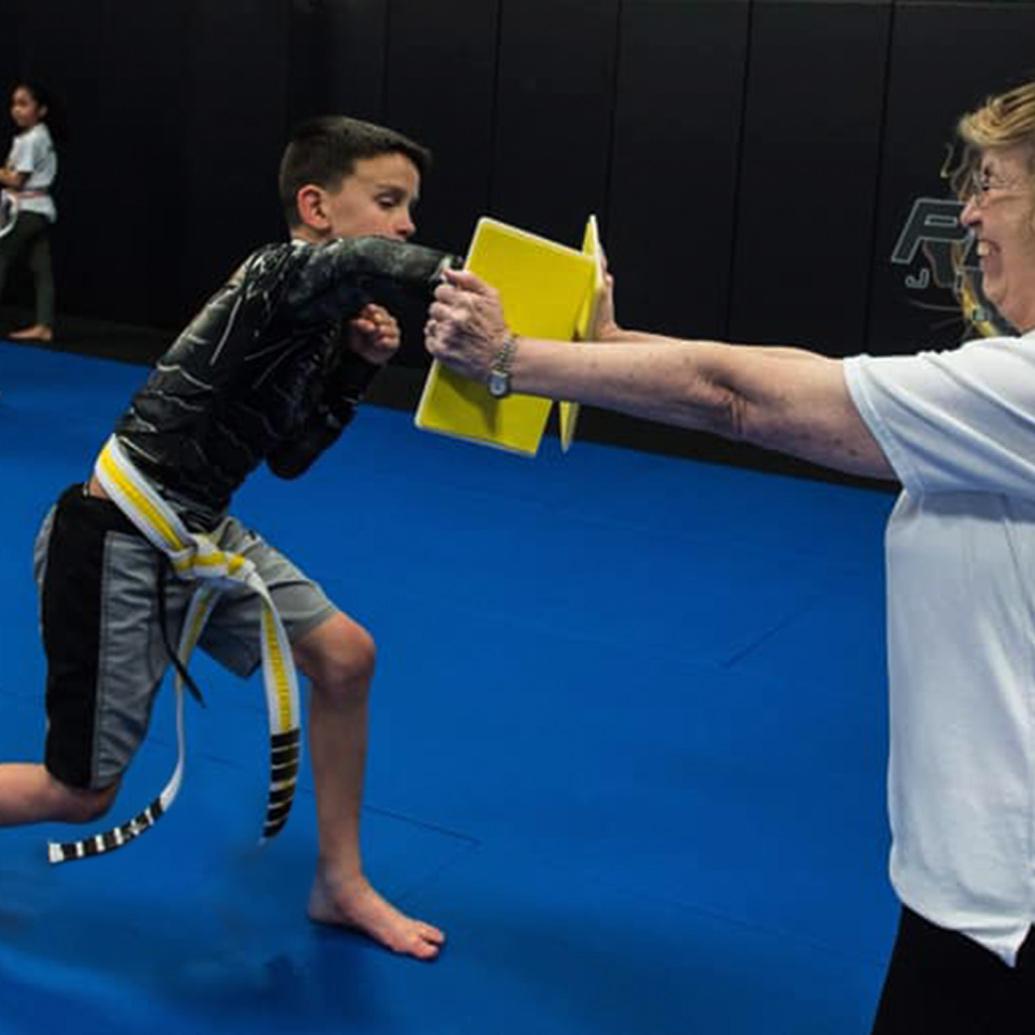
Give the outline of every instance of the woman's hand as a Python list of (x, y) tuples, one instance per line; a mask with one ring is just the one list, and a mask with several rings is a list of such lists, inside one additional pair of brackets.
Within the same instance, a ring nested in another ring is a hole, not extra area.
[(498, 292), (474, 274), (466, 271), (446, 269), (444, 273), (445, 282), (436, 289), (425, 330), (425, 344), (431, 355), (464, 376), (479, 382), (486, 382), (493, 361), (503, 344), (508, 332), (504, 321)]

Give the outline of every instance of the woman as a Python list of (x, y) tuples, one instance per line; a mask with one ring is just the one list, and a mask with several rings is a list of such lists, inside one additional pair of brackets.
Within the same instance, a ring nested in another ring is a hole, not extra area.
[(993, 98), (958, 122), (967, 153), (960, 174), (963, 222), (976, 237), (985, 295), (1018, 332), (1016, 336), (976, 340), (950, 352), (837, 360), (804, 350), (675, 340), (620, 329), (608, 312), (600, 342), (574, 345), (517, 338), (507, 332), (495, 292), (470, 274), (449, 272), (428, 315), (427, 346), (434, 357), (503, 394), (510, 390), (582, 402), (741, 439), (854, 474), (898, 480), (903, 488), (887, 527), (888, 646), (891, 716), (889, 807), (892, 830), (891, 879), (903, 906), (899, 928), (873, 1030), (874, 1035), (1024, 1031), (1015, 1018), (1035, 1016), (1035, 703), (1035, 193), (1035, 81)]

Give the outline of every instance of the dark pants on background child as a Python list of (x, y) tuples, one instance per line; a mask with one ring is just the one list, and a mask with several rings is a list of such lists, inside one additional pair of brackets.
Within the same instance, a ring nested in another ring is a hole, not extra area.
[(1035, 938), (1029, 933), (1013, 969), (992, 952), (961, 933), (937, 927), (909, 909), (903, 908), (893, 951), (871, 1035), (1035, 1035)]
[(10, 233), (0, 239), (0, 298), (2, 298), (7, 272), (11, 265), (23, 252), (27, 252), (27, 262), (35, 282), (35, 303), (36, 323), (48, 327), (53, 327), (54, 307), (54, 292), (50, 244), (50, 230), (51, 222), (46, 216), (33, 212), (20, 212)]

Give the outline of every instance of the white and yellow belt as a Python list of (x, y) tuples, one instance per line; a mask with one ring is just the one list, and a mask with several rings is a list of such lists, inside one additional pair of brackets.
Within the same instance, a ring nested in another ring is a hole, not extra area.
[(287, 821), (297, 780), (300, 755), (300, 712), (297, 679), (288, 639), (269, 592), (250, 560), (238, 554), (221, 550), (206, 536), (189, 532), (167, 502), (153, 489), (112, 435), (99, 456), (93, 472), (115, 504), (156, 548), (167, 556), (177, 577), (198, 583), (187, 610), (177, 650), (176, 705), (178, 755), (175, 770), (161, 793), (133, 819), (108, 831), (73, 842), (47, 844), (51, 864), (93, 856), (121, 846), (152, 826), (171, 805), (182, 783), (186, 750), (183, 680), (186, 663), (221, 592), (246, 586), (261, 599), (260, 620), (263, 670), (271, 741), (271, 773), (266, 815), (260, 843), (275, 836)]

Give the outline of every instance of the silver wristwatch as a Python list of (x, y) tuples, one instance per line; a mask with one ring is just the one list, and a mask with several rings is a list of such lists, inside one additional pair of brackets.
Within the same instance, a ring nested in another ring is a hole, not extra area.
[(508, 332), (498, 352), (494, 358), (489, 373), (487, 384), (489, 392), (494, 398), (503, 398), (510, 394), (511, 388), (511, 367), (517, 342), (516, 336)]

